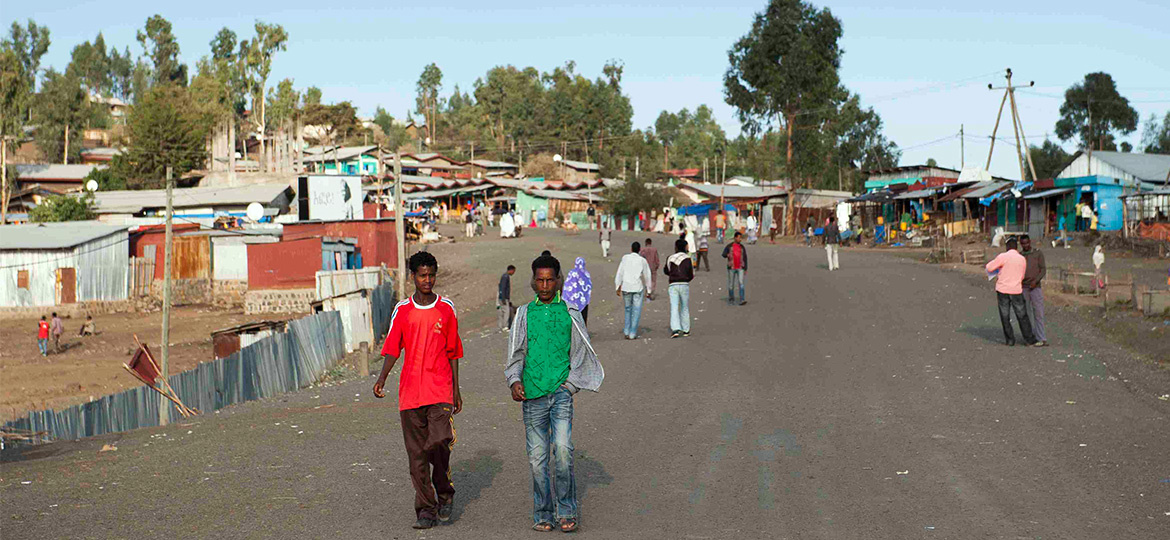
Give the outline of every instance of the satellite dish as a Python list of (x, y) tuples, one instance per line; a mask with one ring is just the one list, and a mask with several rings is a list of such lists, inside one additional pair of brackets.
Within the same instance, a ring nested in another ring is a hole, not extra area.
[(424, 142), (428, 147), (431, 143), (431, 139), (430, 137), (426, 137)]
[(252, 202), (247, 206), (246, 215), (251, 221), (258, 222), (264, 216), (264, 209), (263, 205), (257, 202)]
[(87, 182), (85, 186), (88, 191), (92, 192), (96, 192), (99, 186), (97, 181), (92, 179)]
[(554, 162), (561, 162), (563, 159), (563, 157), (559, 154), (555, 154), (553, 157)]

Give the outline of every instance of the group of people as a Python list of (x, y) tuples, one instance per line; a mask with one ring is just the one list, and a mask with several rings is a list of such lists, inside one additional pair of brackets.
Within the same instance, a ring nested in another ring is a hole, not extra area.
[[(510, 280), (516, 269), (511, 265), (501, 280), (501, 296), (506, 294), (511, 324), (503, 379), (513, 400), (521, 404), (526, 446), (533, 482), (533, 530), (576, 532), (579, 516), (573, 461), (572, 426), (574, 395), (581, 390), (598, 391), (605, 373), (590, 343), (582, 311), (567, 302), (562, 292), (565, 281), (559, 261), (550, 254), (543, 254), (531, 262), (531, 285), (537, 298), (512, 312), (510, 305)], [(451, 519), (455, 492), (450, 473), (450, 459), (456, 439), (453, 418), (464, 408), (459, 383), (459, 361), (464, 355), (455, 303), (435, 292), (438, 263), (432, 254), (420, 251), (410, 258), (409, 265), (416, 292), (395, 306), (382, 352), (383, 366), (373, 389), (375, 397), (384, 398), (387, 377), (400, 356), (403, 361), (398, 392), (401, 424), (415, 498), (416, 529), (428, 529)], [(578, 258), (579, 270), (584, 270), (583, 259)], [(575, 286), (570, 294), (583, 292)]]
[(1011, 347), (1016, 344), (1011, 318), (1013, 311), (1025, 345), (1042, 347), (1047, 345), (1042, 282), (1046, 275), (1046, 264), (1044, 254), (1034, 246), (1028, 234), (1013, 238), (1007, 241), (1005, 251), (984, 266), (990, 278), (996, 280), (997, 305), (1006, 344)]
[[(49, 339), (53, 339), (53, 350), (54, 354), (61, 352), (60, 339), (64, 332), (64, 324), (57, 312), (52, 312), (51, 316), (51, 320), (44, 316), (38, 321), (37, 340), (38, 350), (42, 356), (47, 356), (49, 349)], [(86, 315), (86, 321), (79, 328), (78, 336), (96, 335), (96, 325), (91, 315)]]

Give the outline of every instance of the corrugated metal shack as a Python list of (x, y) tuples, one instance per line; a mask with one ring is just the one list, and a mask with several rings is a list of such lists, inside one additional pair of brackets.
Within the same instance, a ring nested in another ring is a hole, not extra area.
[(89, 301), (114, 301), (127, 299), (129, 258), (127, 227), (93, 222), (67, 222), (4, 226), (0, 235), (0, 307), (25, 307), (58, 305)]
[(261, 321), (259, 322), (249, 323), (215, 331), (211, 333), (213, 344), (213, 359), (225, 358), (258, 341), (275, 334), (284, 332), (289, 321)]

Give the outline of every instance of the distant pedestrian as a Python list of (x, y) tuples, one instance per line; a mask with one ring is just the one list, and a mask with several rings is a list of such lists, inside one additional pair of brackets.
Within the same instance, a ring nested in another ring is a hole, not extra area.
[(514, 265), (508, 265), (505, 272), (501, 276), (498, 286), (498, 292), (496, 301), (498, 325), (499, 329), (503, 332), (507, 331), (511, 325), (515, 310), (510, 300), (511, 288), (511, 276), (515, 274), (516, 268)]
[(1105, 261), (1105, 257), (1102, 245), (1096, 245), (1092, 256), (1092, 260), (1095, 270), (1095, 282), (1098, 289), (1102, 289), (1105, 285), (1102, 270), (1103, 265)]
[(47, 356), (48, 346), (48, 341), (50, 333), (50, 324), (43, 315), (38, 323), (38, 329), (37, 340), (38, 348), (42, 356)]
[(815, 223), (811, 215), (806, 220), (805, 234), (805, 238), (806, 246), (811, 247), (812, 245), (812, 238), (815, 233), (814, 226), (815, 228)]
[(586, 267), (586, 260), (582, 257), (576, 257), (573, 269), (568, 272), (562, 291), (562, 296), (569, 306), (581, 312), (583, 321), (587, 324), (592, 287), (591, 276)]
[(1014, 237), (1007, 241), (1006, 250), (985, 266), (986, 271), (990, 274), (998, 273), (996, 288), (998, 309), (1007, 346), (1015, 346), (1015, 339), (1011, 323), (1011, 313), (1014, 312), (1026, 345), (1033, 345), (1035, 341), (1030, 322), (1026, 310), (1022, 287), (1022, 283), (1027, 265), (1026, 259), (1017, 251), (1018, 243)]
[(669, 257), (663, 271), (669, 278), (670, 324), (673, 338), (690, 335), (689, 296), (689, 283), (694, 279), (694, 266), (691, 259), (687, 253), (685, 241), (675, 241), (675, 253)]
[(778, 226), (778, 222), (774, 216), (769, 221), (769, 231), (770, 243), (773, 244), (775, 243), (775, 239), (777, 232)]
[(693, 262), (697, 261), (697, 244), (695, 231), (687, 228), (681, 238), (687, 243), (687, 251)]
[(626, 339), (636, 339), (641, 315), (643, 299), (648, 296), (647, 291), (652, 282), (652, 273), (646, 260), (640, 255), (641, 245), (635, 241), (631, 246), (631, 252), (622, 257), (614, 281), (617, 295), (623, 299), (625, 316), (623, 332)]
[(602, 250), (603, 258), (609, 259), (609, 251), (611, 246), (612, 230), (608, 224), (603, 224), (599, 230), (599, 240)]
[(715, 221), (717, 236), (717, 243), (724, 243), (726, 224), (727, 226), (727, 219), (724, 210), (721, 209), (715, 217)]
[(575, 480), (572, 435), (574, 395), (582, 389), (597, 392), (604, 378), (604, 371), (593, 349), (581, 314), (559, 295), (561, 277), (560, 262), (552, 257), (540, 257), (532, 262), (533, 277), (532, 284), (537, 299), (519, 308), (509, 342), (505, 373), (513, 401), (522, 402), (522, 416), (525, 428), (527, 454), (532, 475), (533, 509), (533, 530), (550, 533), (556, 525), (565, 533), (577, 531), (579, 524), (579, 512)]
[(1052, 247), (1055, 248), (1059, 241), (1063, 240), (1063, 242), (1065, 249), (1070, 249), (1069, 240), (1069, 235), (1067, 230), (1065, 214), (1061, 213), (1058, 218), (1058, 229), (1060, 236), (1052, 240)]
[(1023, 235), (1020, 239), (1021, 254), (1026, 258), (1026, 268), (1022, 284), (1024, 297), (1028, 314), (1036, 341), (1036, 346), (1047, 346), (1044, 304), (1041, 282), (1046, 275), (1046, 261), (1042, 251), (1034, 248), (1029, 235)]
[(473, 214), (470, 209), (464, 211), (463, 215), (465, 230), (465, 238), (472, 238), (475, 234), (475, 219)]
[(709, 261), (709, 246), (707, 233), (701, 232), (698, 239), (697, 254), (697, 258), (694, 267), (697, 270), (700, 263), (705, 267), (705, 271), (710, 272)]
[(823, 238), (828, 260), (828, 266), (830, 271), (839, 269), (838, 252), (840, 241), (840, 234), (837, 226), (835, 217), (830, 217), (824, 231)]
[(403, 357), (398, 396), (401, 423), (415, 497), (416, 529), (428, 529), (451, 518), (455, 490), (450, 476), (450, 456), (456, 439), (452, 417), (463, 410), (459, 382), (458, 360), (464, 355), (455, 307), (451, 300), (434, 293), (438, 262), (432, 254), (424, 251), (413, 254), (408, 263), (417, 292), (396, 305), (391, 315), (390, 327), (382, 349), (383, 366), (373, 389), (375, 397), (383, 399), (385, 382), (400, 353)]
[(1094, 216), (1094, 211), (1091, 203), (1084, 203), (1081, 207), (1081, 214), (1082, 230), (1088, 230), (1091, 226)]
[(742, 243), (742, 234), (736, 231), (732, 243), (727, 245), (722, 252), (722, 257), (727, 260), (729, 304), (735, 304), (735, 290), (739, 290), (739, 305), (746, 304), (745, 290), (746, 274), (748, 266), (748, 260), (746, 248)]
[(646, 260), (648, 265), (652, 270), (652, 279), (647, 298), (653, 301), (656, 290), (657, 278), (657, 273), (653, 271), (657, 269), (661, 263), (660, 257), (657, 249), (652, 244), (652, 239), (647, 237), (645, 244), (640, 253)]
[(758, 239), (758, 221), (752, 210), (746, 220), (746, 230), (749, 244), (755, 244)]
[(63, 322), (56, 312), (53, 312), (50, 324), (50, 329), (54, 344), (54, 353), (60, 353), (60, 338), (64, 331)]
[(90, 336), (96, 334), (96, 325), (91, 315), (87, 315), (85, 323), (80, 327), (79, 332), (79, 336)]

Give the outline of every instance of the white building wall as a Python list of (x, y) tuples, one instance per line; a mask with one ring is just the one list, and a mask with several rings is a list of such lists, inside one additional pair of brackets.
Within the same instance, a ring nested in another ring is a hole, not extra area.
[(1132, 181), (1136, 180), (1134, 176), (1108, 163), (1102, 161), (1093, 157), (1090, 168), (1090, 161), (1087, 153), (1082, 153), (1071, 163), (1058, 174), (1056, 178), (1073, 178), (1089, 176), (1102, 176), (1120, 179), (1127, 181)]
[[(70, 267), (76, 270), (76, 293), (78, 302), (98, 300), (125, 300), (128, 296), (128, 234), (123, 231), (65, 250), (12, 250), (0, 251), (0, 307), (28, 307), (56, 305), (57, 295), (56, 289), (57, 269)], [(27, 270), (29, 274), (29, 289), (17, 288), (19, 270)]]
[[(13, 250), (0, 252), (0, 307), (20, 307), (51, 306), (56, 304), (56, 270), (60, 267), (76, 267), (76, 258), (71, 250)], [(18, 288), (18, 273), (21, 269), (29, 272), (27, 289)]]
[(126, 300), (128, 295), (129, 251), (128, 232), (122, 231), (75, 247), (77, 282), (77, 301), (103, 301)]

